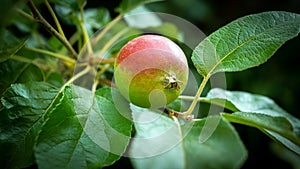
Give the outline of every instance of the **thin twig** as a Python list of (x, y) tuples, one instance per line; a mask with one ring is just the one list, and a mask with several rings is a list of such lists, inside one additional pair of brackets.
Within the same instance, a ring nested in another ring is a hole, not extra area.
[(115, 85), (116, 84), (111, 81), (107, 79), (102, 78), (98, 78), (99, 83), (102, 83), (107, 85), (111, 87), (117, 88), (117, 86)]
[(35, 18), (25, 12), (20, 9), (16, 9), (17, 12), (24, 17), (31, 21), (36, 21)]
[(73, 83), (73, 82), (89, 72), (92, 68), (88, 65), (89, 66), (85, 66), (87, 67), (81, 71), (74, 76), (63, 85), (63, 88), (62, 86), (60, 93), (63, 89), (64, 90), (65, 87)]
[(91, 58), (93, 63), (98, 63), (96, 64), (102, 63), (103, 64), (107, 63), (112, 64), (114, 63), (116, 59), (114, 58), (104, 58), (96, 56)]
[(101, 57), (103, 57), (106, 51), (107, 52), (108, 50), (113, 44), (114, 43), (118, 40), (119, 40), (121, 36), (125, 34), (125, 33), (129, 31), (129, 28), (127, 28), (123, 29), (123, 30), (119, 32), (110, 39), (104, 46), (97, 55)]
[(81, 7), (80, 10), (81, 17), (80, 24), (81, 29), (83, 34), (84, 44), (86, 45), (87, 49), (88, 55), (93, 55), (94, 51), (93, 53), (93, 50), (90, 40), (87, 30), (85, 26), (85, 22), (84, 15), (83, 7)]
[(40, 63), (36, 60), (29, 59), (23, 56), (18, 55), (14, 55), (10, 57), (11, 60), (15, 60), (21, 62), (33, 64), (41, 69), (45, 70), (49, 69), (45, 64), (41, 63)]
[(60, 41), (64, 44), (69, 51), (73, 57), (77, 58), (78, 54), (77, 53), (70, 44), (67, 39), (60, 35), (60, 33), (55, 30), (43, 17), (39, 12), (38, 10), (32, 1), (33, 0), (29, 0), (27, 4), (30, 9), (31, 10), (36, 21), (42, 25), (43, 26), (44, 26), (47, 31), (53, 35)]
[(63, 31), (61, 26), (59, 22), (57, 17), (56, 17), (55, 13), (47, 0), (45, 0), (45, 3), (48, 9), (51, 14), (51, 16), (52, 16), (54, 21), (56, 25), (58, 30), (62, 37), (66, 39), (66, 38)]
[(33, 51), (35, 52), (44, 54), (55, 57), (59, 59), (61, 59), (69, 63), (70, 64), (75, 65), (76, 61), (73, 59), (58, 53), (56, 53), (49, 51), (41, 49), (36, 48), (32, 48), (26, 47), (23, 49)]
[(107, 25), (106, 26), (93, 40), (93, 43), (97, 43), (108, 31), (110, 29), (123, 17), (123, 14), (120, 14)]

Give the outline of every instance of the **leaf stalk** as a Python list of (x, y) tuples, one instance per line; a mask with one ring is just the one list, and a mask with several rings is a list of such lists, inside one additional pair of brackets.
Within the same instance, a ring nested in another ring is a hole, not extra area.
[(208, 75), (204, 77), (196, 94), (196, 95), (193, 100), (189, 108), (185, 113), (184, 111), (184, 114), (189, 115), (192, 113), (198, 101), (198, 100), (200, 97), (204, 89), (204, 88), (210, 77), (210, 75)]

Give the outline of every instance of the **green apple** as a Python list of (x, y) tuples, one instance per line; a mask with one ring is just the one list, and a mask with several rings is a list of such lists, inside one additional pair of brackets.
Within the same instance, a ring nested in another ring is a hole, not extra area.
[(181, 94), (185, 87), (188, 79), (188, 66), (185, 54), (177, 44), (165, 37), (157, 35), (144, 35), (133, 39), (126, 44), (120, 51), (116, 59), (114, 70), (114, 77), (116, 85), (124, 97), (132, 103), (138, 106), (146, 108), (160, 108), (165, 106), (176, 99)]

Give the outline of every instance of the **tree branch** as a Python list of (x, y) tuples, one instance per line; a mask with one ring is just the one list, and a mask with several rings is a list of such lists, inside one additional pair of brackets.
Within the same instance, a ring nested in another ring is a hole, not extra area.
[(36, 21), (42, 25), (47, 31), (53, 35), (60, 41), (64, 44), (64, 45), (69, 51), (74, 58), (77, 58), (78, 54), (76, 52), (67, 40), (67, 39), (62, 36), (61, 35), (61, 34), (54, 29), (43, 17), (39, 12), (38, 10), (32, 1), (33, 0), (29, 0), (27, 4), (30, 9), (31, 10)]
[(98, 80), (99, 82), (107, 85), (114, 88), (117, 88), (117, 86), (115, 85), (116, 84), (111, 81), (107, 79), (102, 78), (98, 78)]
[(178, 112), (167, 108), (161, 108), (160, 110), (167, 114), (169, 117), (176, 117), (181, 118), (188, 121), (192, 121), (194, 118), (194, 116), (192, 115), (188, 115), (185, 113)]
[(63, 38), (66, 39), (66, 38), (63, 31), (61, 26), (59, 22), (57, 17), (56, 17), (55, 13), (47, 0), (45, 0), (45, 3), (48, 9), (51, 14), (51, 16), (52, 16), (55, 23), (57, 27), (58, 31)]

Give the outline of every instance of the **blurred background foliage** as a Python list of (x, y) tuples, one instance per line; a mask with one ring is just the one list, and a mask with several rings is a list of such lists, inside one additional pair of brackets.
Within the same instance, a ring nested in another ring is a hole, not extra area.
[[(299, 108), (300, 80), (298, 64), (300, 41), (300, 36), (289, 41), (281, 47), (269, 61), (261, 66), (257, 67), (241, 72), (226, 74), (227, 82), (227, 89), (232, 90), (240, 90), (265, 95), (273, 99), (283, 108), (298, 118), (300, 118)], [(184, 19), (194, 24), (207, 35), (228, 23), (240, 17), (250, 14), (274, 10), (280, 10), (294, 12), (300, 14), (300, 0), (225, 0), (221, 1), (213, 0), (166, 0), (146, 5), (151, 10), (157, 12), (161, 12), (175, 15)], [(300, 157), (279, 146), (278, 144), (274, 144), (271, 139), (256, 129), (239, 125), (235, 125), (249, 152), (248, 159), (242, 168), (262, 168), (266, 167), (271, 168), (300, 168)], [(25, 1), (9, 0), (0, 0), (1, 3), (0, 8), (1, 13), (0, 22), (0, 33), (3, 27), (8, 24), (15, 14), (10, 10), (12, 6), (19, 5)], [(116, 16), (115, 8), (120, 2), (120, 0), (88, 0), (86, 8), (91, 8), (104, 7), (108, 9), (111, 17)], [(121, 168), (123, 167), (130, 168), (130, 164), (129, 160), (125, 158), (121, 158), (118, 162), (108, 168)]]

